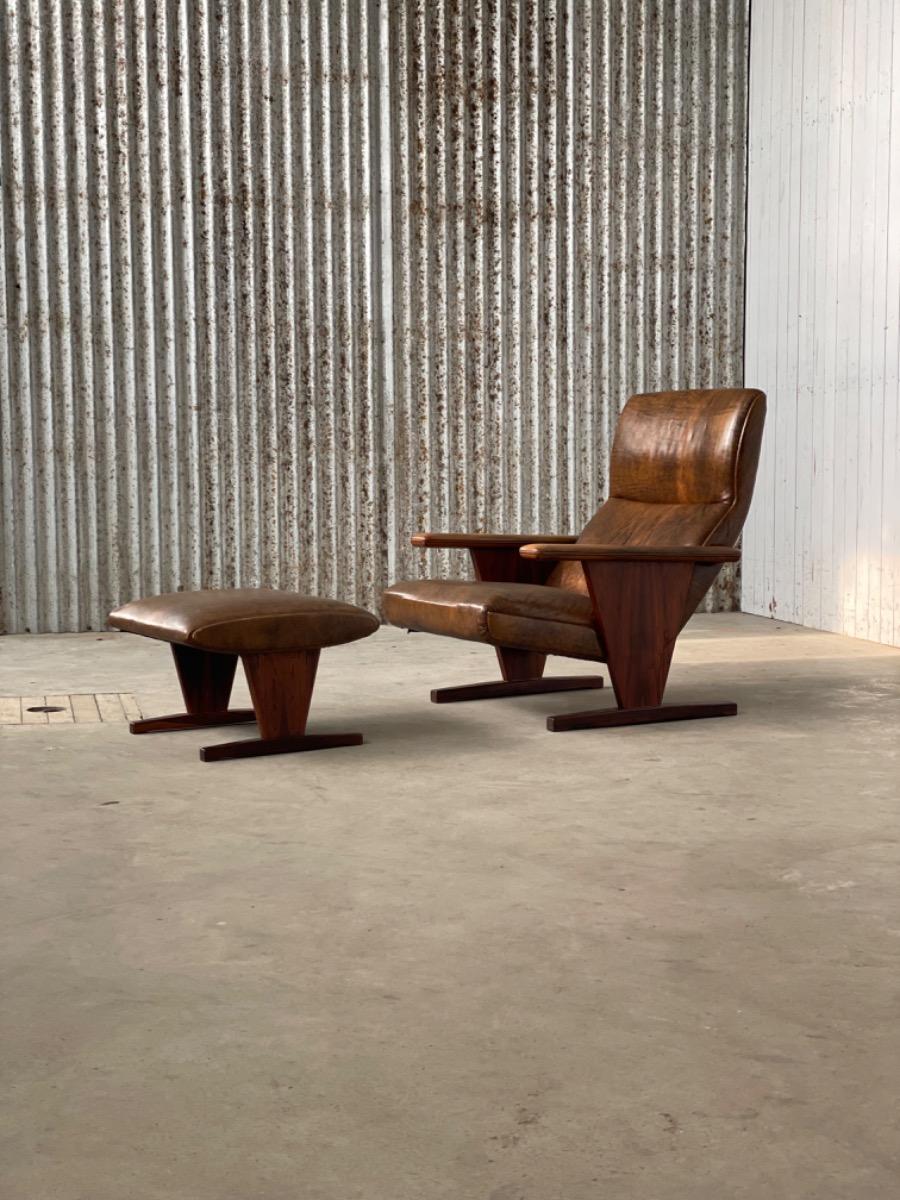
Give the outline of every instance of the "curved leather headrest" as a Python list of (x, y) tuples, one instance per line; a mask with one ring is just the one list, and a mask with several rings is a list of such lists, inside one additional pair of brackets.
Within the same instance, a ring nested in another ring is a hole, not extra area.
[(756, 389), (710, 389), (635, 395), (628, 401), (618, 420), (611, 458), (610, 497), (648, 503), (703, 504), (739, 501), (746, 486), (752, 491), (765, 411), (765, 395)]

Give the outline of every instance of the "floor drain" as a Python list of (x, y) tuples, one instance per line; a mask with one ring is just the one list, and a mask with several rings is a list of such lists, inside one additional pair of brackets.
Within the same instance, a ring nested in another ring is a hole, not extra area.
[(61, 712), (65, 710), (60, 706), (50, 706), (44, 705), (42, 706), (30, 706), (25, 710), (29, 712), (42, 713)]

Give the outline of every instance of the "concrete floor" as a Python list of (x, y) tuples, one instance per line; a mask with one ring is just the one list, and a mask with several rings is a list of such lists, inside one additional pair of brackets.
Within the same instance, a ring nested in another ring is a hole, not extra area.
[[(426, 702), (429, 687), (492, 677), (492, 656), (482, 648), (390, 630), (323, 656), (310, 729), (363, 729), (366, 746), (308, 755), (201, 765), (196, 748), (233, 731), (131, 738), (121, 724), (6, 728), (0, 732), (4, 826), (0, 1153), (4, 1200), (879, 1200), (900, 1195), (900, 1020), (900, 652), (739, 615), (696, 618), (681, 641), (668, 699), (737, 699), (739, 718), (617, 731), (547, 734), (545, 714), (593, 704), (587, 693), (436, 707)], [(120, 634), (0, 638), (0, 695), (74, 691), (134, 691), (149, 714), (179, 707), (167, 647)]]

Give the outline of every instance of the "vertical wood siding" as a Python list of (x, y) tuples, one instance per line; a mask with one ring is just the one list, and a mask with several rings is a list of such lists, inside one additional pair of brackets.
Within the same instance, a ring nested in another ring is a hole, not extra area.
[[(317, 591), (377, 607), (380, 588), (397, 576), (466, 570), (461, 556), (414, 554), (407, 541), (415, 529), (577, 530), (604, 497), (611, 432), (621, 405), (633, 390), (741, 382), (746, 24), (745, 0), (426, 0), (128, 0), (3, 0), (0, 9), (0, 262), (0, 495), (3, 539), (0, 626), (5, 631), (98, 629), (112, 605), (143, 592), (260, 584)], [(714, 599), (729, 606), (735, 585), (726, 579)]]
[(770, 412), (757, 490), (744, 541), (743, 607), (749, 611), (893, 645), (900, 645), (900, 145), (900, 9), (894, 0), (754, 0), (752, 29), (746, 377), (768, 392)]

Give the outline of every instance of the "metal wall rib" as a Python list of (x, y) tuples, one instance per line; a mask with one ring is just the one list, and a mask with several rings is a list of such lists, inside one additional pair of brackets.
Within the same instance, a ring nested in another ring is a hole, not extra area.
[[(465, 569), (460, 559), (411, 552), (407, 536), (417, 528), (577, 530), (604, 496), (611, 429), (628, 393), (643, 389), (741, 382), (746, 0), (402, 0), (130, 0), (5, 0), (0, 13), (0, 257), (0, 447), (3, 554), (0, 628), (9, 631), (100, 628), (111, 605), (136, 594), (184, 588), (266, 584), (314, 590), (373, 606), (390, 577)], [(714, 599), (728, 605), (735, 589), (726, 580)]]

